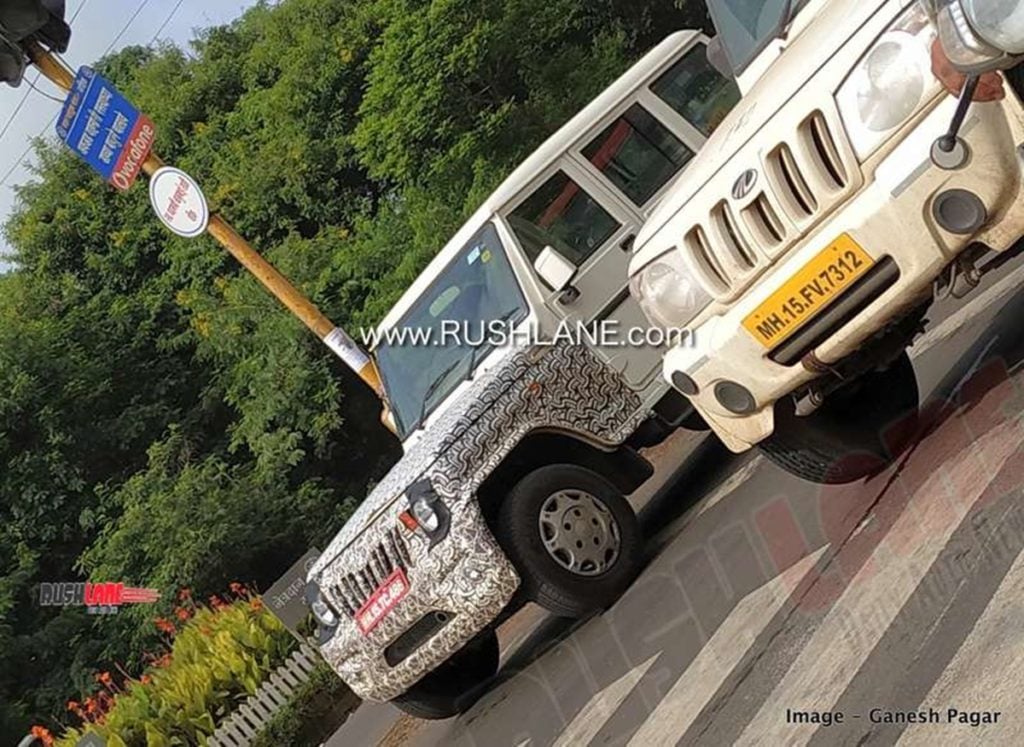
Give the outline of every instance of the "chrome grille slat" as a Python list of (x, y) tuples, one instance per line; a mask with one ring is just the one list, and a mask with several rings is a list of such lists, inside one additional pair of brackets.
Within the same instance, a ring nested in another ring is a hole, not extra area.
[(686, 235), (685, 240), (706, 284), (720, 292), (726, 292), (730, 285), (729, 281), (715, 253), (711, 248), (704, 230), (702, 226), (698, 225)]
[(787, 139), (763, 151), (761, 171), (765, 177), (760, 183), (746, 172), (733, 188), (732, 198), (721, 199), (711, 207), (706, 217), (683, 231), (683, 249), (692, 259), (700, 279), (713, 296), (727, 299), (742, 290), (758, 272), (790, 248), (854, 188), (857, 178), (856, 163), (841, 128), (833, 127), (824, 111), (816, 110), (803, 119)]
[(827, 177), (827, 183), (835, 193), (841, 191), (849, 185), (849, 178), (847, 170), (826, 119), (821, 112), (815, 112), (800, 126), (800, 134), (803, 147), (817, 164), (823, 177)]
[(407, 570), (412, 566), (411, 555), (400, 530), (396, 528), (388, 531), (380, 542), (366, 550), (366, 561), (362, 567), (343, 576), (331, 589), (334, 598), (341, 610), (353, 617), (397, 569)]
[(813, 217), (818, 209), (818, 202), (789, 145), (783, 143), (768, 156), (768, 172), (774, 188), (789, 216), (796, 222), (801, 222)]

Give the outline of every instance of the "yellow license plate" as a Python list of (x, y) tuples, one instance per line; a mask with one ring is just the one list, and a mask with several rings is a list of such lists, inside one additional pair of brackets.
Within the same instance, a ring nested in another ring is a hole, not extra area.
[(744, 319), (743, 325), (756, 340), (766, 347), (773, 348), (792, 335), (812, 319), (873, 266), (874, 260), (847, 234), (842, 234), (828, 247), (809, 262), (751, 314)]

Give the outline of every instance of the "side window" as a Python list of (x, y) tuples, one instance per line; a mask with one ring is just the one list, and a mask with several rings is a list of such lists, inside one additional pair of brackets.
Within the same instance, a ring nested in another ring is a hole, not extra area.
[(579, 267), (620, 228), (621, 224), (581, 187), (563, 172), (559, 171), (524, 201), (509, 217), (509, 223), (531, 261), (535, 260), (548, 244)]
[(635, 104), (584, 149), (582, 154), (638, 207), (642, 207), (677, 173), (687, 164), (694, 154), (660, 122), (639, 104)]
[(709, 137), (740, 99), (740, 92), (735, 82), (722, 76), (708, 61), (704, 45), (698, 45), (688, 53), (651, 86), (651, 91), (704, 134)]

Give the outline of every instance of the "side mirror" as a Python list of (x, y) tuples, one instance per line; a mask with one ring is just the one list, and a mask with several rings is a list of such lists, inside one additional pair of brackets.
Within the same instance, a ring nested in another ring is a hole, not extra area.
[(575, 276), (578, 268), (551, 246), (546, 246), (534, 262), (534, 268), (540, 278), (553, 290), (557, 292), (566, 290)]

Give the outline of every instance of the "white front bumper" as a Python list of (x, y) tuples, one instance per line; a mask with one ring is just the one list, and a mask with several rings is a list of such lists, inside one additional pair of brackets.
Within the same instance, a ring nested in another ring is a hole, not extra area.
[[(813, 351), (821, 361), (833, 363), (847, 356), (869, 337), (929, 296), (933, 281), (956, 256), (976, 240), (1002, 252), (1024, 234), (1024, 202), (1021, 198), (1022, 168), (1016, 147), (1024, 141), (1024, 111), (1011, 93), (1004, 102), (972, 105), (962, 135), (972, 149), (969, 162), (960, 170), (946, 171), (935, 167), (930, 158), (931, 145), (948, 128), (956, 102), (949, 97), (918, 124), (876, 168), (862, 189), (806, 237), (725, 311), (694, 328), (693, 344), (669, 350), (664, 361), (664, 375), (670, 383), (675, 372), (685, 372), (700, 388), (691, 401), (730, 450), (744, 451), (769, 436), (774, 431), (774, 403), (816, 377), (799, 364), (784, 366), (769, 359), (770, 352), (742, 327), (742, 321), (839, 235), (848, 233), (876, 260), (889, 255), (900, 268), (899, 280)], [(988, 223), (974, 236), (952, 235), (939, 227), (931, 213), (937, 195), (957, 187), (977, 194), (987, 208)], [(752, 415), (738, 416), (727, 411), (714, 397), (715, 384), (726, 380), (740, 384), (752, 392), (758, 407)]]

